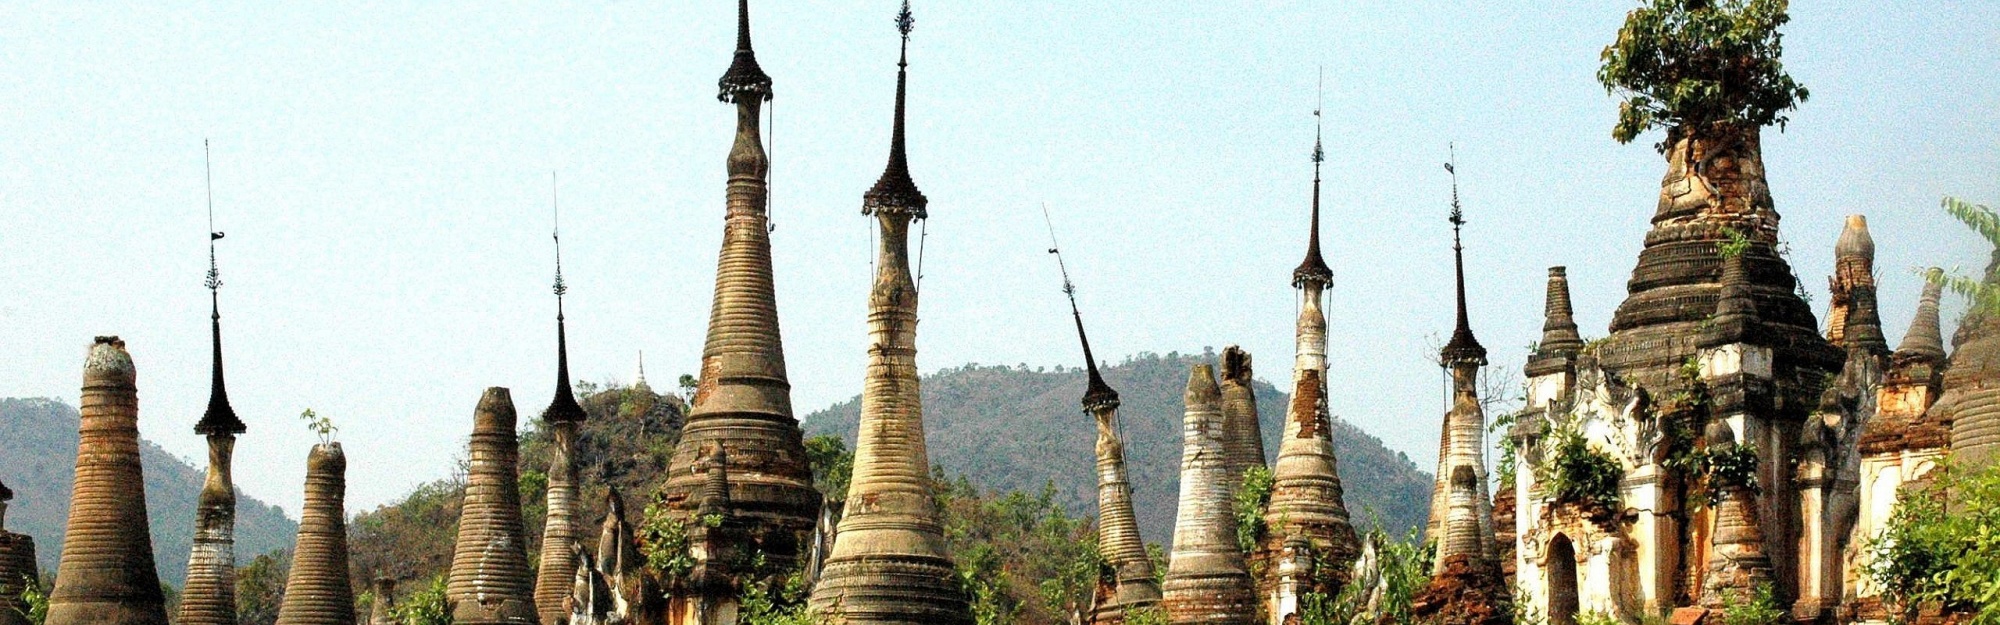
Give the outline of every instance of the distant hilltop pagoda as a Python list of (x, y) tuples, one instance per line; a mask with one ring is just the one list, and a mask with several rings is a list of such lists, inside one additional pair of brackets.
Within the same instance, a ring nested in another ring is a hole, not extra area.
[[(814, 488), (800, 428), (793, 414), (773, 285), (767, 176), (770, 164), (759, 130), (761, 106), (772, 97), (771, 78), (760, 68), (751, 45), (748, 0), (738, 0), (737, 45), (733, 61), (719, 83), (719, 98), (737, 109), (737, 133), (728, 157), (727, 210), (710, 322), (692, 408), (670, 461), (667, 480), (658, 495), (679, 519), (691, 525), (699, 513), (709, 472), (726, 475), (728, 513), (746, 529), (729, 539), (732, 552), (761, 554), (771, 570), (788, 570), (798, 561), (817, 520), (821, 498)], [(700, 624), (729, 622), (734, 614), (739, 571), (726, 571), (734, 563), (699, 553), (704, 575), (667, 589), (672, 623)], [(711, 456), (726, 459), (724, 464), (697, 470)]]
[(834, 543), (808, 604), (825, 623), (958, 625), (973, 623), (967, 598), (955, 579), (954, 565), (947, 551), (926, 450), (919, 377), (915, 359), (919, 293), (910, 268), (909, 231), (912, 220), (927, 218), (927, 202), (909, 173), (905, 144), (907, 48), (913, 20), (906, 1), (897, 21), (902, 38), (890, 156), (883, 175), (864, 196), (863, 214), (874, 217), (880, 236), (876, 273), (869, 301), (869, 362), (861, 396), (861, 413), (851, 484)]

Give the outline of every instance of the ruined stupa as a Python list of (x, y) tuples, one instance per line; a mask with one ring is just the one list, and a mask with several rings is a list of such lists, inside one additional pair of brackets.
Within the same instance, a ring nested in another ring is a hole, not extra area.
[(1427, 540), (1436, 549), (1431, 581), (1413, 600), (1412, 615), (1441, 623), (1502, 625), (1511, 619), (1506, 609), (1506, 591), (1497, 562), (1498, 550), (1495, 540), (1484, 454), (1486, 422), (1478, 393), (1478, 370), (1487, 364), (1487, 352), (1470, 329), (1467, 307), (1461, 228), (1465, 222), (1458, 199), (1454, 165), (1446, 164), (1453, 175), (1452, 223), (1456, 297), (1456, 324), (1452, 336), (1440, 351), (1439, 364), (1449, 370), (1452, 383), (1452, 405), (1442, 421), (1439, 469), (1427, 529)]
[(1154, 608), (1161, 602), (1162, 590), (1136, 521), (1119, 417), (1120, 396), (1103, 378), (1087, 338), (1071, 284), (1064, 267), (1064, 292), (1068, 297), (1086, 365), (1087, 385), (1081, 401), (1083, 412), (1094, 419), (1096, 430), (1095, 451), (1099, 518), (1097, 526), (1098, 548), (1111, 572), (1109, 581), (1100, 579), (1095, 608), (1087, 617), (1092, 625), (1123, 624), (1129, 612)]
[(470, 443), (464, 500), (446, 593), (453, 621), (460, 625), (510, 625), (538, 623), (525, 545), (518, 484), (518, 462), (517, 415), (508, 388), (493, 387), (486, 389), (477, 407)]
[[(1292, 284), (1299, 292), (1300, 312), (1295, 325), (1295, 359), (1291, 395), (1274, 463), (1272, 495), (1264, 517), (1266, 533), (1252, 556), (1253, 568), (1263, 572), (1257, 587), (1265, 615), (1275, 624), (1300, 608), (1301, 592), (1338, 593), (1360, 548), (1345, 505), (1327, 402), (1327, 320), (1324, 307), (1333, 276), (1320, 251), (1320, 168), (1325, 159), (1322, 144), (1317, 136), (1313, 152), (1314, 178), (1307, 248), (1303, 262), (1293, 271)], [(1283, 579), (1277, 562), (1287, 557), (1287, 543), (1294, 558), (1300, 555), (1299, 545), (1307, 546), (1313, 565), (1284, 568), (1303, 579)]]
[(203, 487), (198, 497), (194, 535), (176, 625), (236, 625), (234, 531), (236, 511), (236, 498), (231, 471), (235, 438), (246, 431), (246, 426), (237, 416), (229, 403), (225, 385), (219, 309), (220, 278), (215, 256), (215, 241), (223, 237), (211, 224), (209, 239), (210, 266), (205, 284), (211, 292), (211, 327), (212, 351), (211, 393), (205, 414), (193, 429), (208, 442), (208, 467)]
[(393, 617), (396, 606), (395, 591), (396, 579), (388, 577), (378, 577), (373, 581), (372, 596), (368, 625), (402, 625)]
[(1220, 393), (1212, 365), (1194, 365), (1185, 392), (1184, 441), (1176, 519), (1168, 567), (1162, 583), (1162, 603), (1170, 623), (1177, 625), (1248, 625), (1257, 622), (1256, 588), (1238, 540), (1230, 487), (1227, 480), (1226, 430), (1220, 404)]
[(27, 584), (39, 583), (34, 543), (31, 537), (7, 531), (5, 522), (7, 507), (15, 495), (4, 483), (0, 481), (0, 625), (30, 625), (25, 616), (28, 606), (22, 596)]
[(99, 336), (90, 348), (83, 375), (80, 437), (73, 491), (56, 584), (52, 590), (46, 625), (167, 625), (162, 590), (153, 555), (139, 449), (136, 369), (123, 341), (114, 336)]
[(349, 555), (344, 506), (346, 458), (339, 442), (326, 441), (314, 446), (308, 454), (304, 504), (291, 567), (276, 625), (350, 625), (356, 622), (353, 591), (349, 574)]
[[(739, 546), (744, 552), (759, 551), (773, 572), (791, 569), (812, 530), (820, 504), (804, 449), (802, 432), (793, 414), (774, 291), (767, 178), (770, 165), (759, 129), (761, 106), (772, 97), (771, 78), (760, 68), (751, 45), (748, 0), (739, 0), (735, 59), (719, 82), (719, 98), (737, 108), (737, 133), (727, 159), (727, 210), (710, 321), (692, 408), (670, 461), (667, 479), (659, 494), (683, 523), (693, 521), (704, 478), (693, 467), (715, 448), (728, 448), (731, 513), (754, 530), (741, 535), (754, 543)], [(688, 603), (733, 603), (738, 595), (732, 588), (675, 588), (670, 611), (686, 612)]]
[(1222, 350), (1220, 371), (1221, 405), (1224, 416), (1224, 427), (1230, 437), (1224, 442), (1229, 481), (1233, 492), (1240, 486), (1244, 473), (1252, 467), (1266, 467), (1258, 404), (1256, 399), (1251, 355), (1240, 347), (1231, 345)]
[(869, 300), (869, 362), (861, 398), (861, 413), (851, 484), (835, 542), (811, 596), (810, 607), (828, 623), (883, 624), (971, 624), (968, 600), (954, 579), (954, 565), (947, 552), (931, 483), (916, 359), (918, 292), (910, 267), (909, 233), (912, 220), (927, 218), (927, 201), (910, 176), (905, 147), (907, 48), (913, 20), (906, 1), (896, 21), (902, 38), (890, 156), (883, 175), (864, 196), (863, 214), (875, 218), (880, 236), (876, 275)]
[(534, 593), (537, 614), (544, 625), (561, 625), (567, 623), (569, 614), (563, 603), (572, 591), (581, 547), (577, 539), (577, 508), (578, 488), (575, 456), (578, 430), (587, 415), (574, 397), (569, 374), (563, 297), (568, 289), (562, 275), (559, 224), (553, 235), (556, 247), (556, 274), (552, 289), (557, 301), (557, 381), (554, 396), (541, 416), (552, 434), (551, 459), (547, 474), (546, 509), (539, 564)]

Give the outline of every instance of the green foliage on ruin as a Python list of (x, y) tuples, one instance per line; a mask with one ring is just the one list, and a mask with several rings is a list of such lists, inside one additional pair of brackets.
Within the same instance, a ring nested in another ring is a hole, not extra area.
[[(645, 566), (649, 571), (672, 586), (682, 582), (698, 563), (691, 552), (690, 527), (686, 520), (663, 500), (656, 498), (645, 507), (641, 522), (635, 531)], [(719, 527), (723, 520), (720, 515), (708, 514), (695, 517), (694, 522), (710, 528)]]
[(1606, 453), (1593, 448), (1579, 429), (1572, 424), (1554, 431), (1542, 463), (1535, 467), (1537, 482), (1547, 490), (1556, 506), (1571, 505), (1593, 514), (1608, 514), (1619, 510), (1620, 498), (1618, 487), (1624, 470), (1617, 460)]
[(790, 571), (771, 571), (763, 552), (757, 552), (749, 558), (744, 569), (750, 572), (740, 583), (738, 625), (813, 625), (817, 622), (807, 605), (811, 590), (805, 580), (803, 562)]
[(1124, 613), (1124, 624), (1129, 625), (1169, 625), (1170, 621), (1164, 609), (1157, 606), (1146, 606), (1148, 607), (1127, 609)]
[(1268, 530), (1264, 516), (1270, 502), (1275, 482), (1273, 472), (1267, 467), (1260, 464), (1248, 467), (1243, 474), (1242, 482), (1235, 490), (1233, 501), (1233, 512), (1236, 523), (1236, 534), (1240, 549), (1246, 554), (1253, 553), (1262, 542)]
[(1495, 470), (1497, 474), (1499, 487), (1504, 490), (1514, 488), (1519, 464), (1519, 454), (1518, 445), (1512, 435), (1512, 430), (1526, 409), (1514, 412), (1505, 412), (1494, 418), (1488, 429), (1494, 443), (1496, 454), (1496, 463)]
[(447, 594), (447, 575), (440, 574), (431, 577), (420, 590), (405, 597), (390, 611), (391, 618), (401, 625), (452, 625), (452, 621)]
[(310, 408), (305, 408), (299, 416), (309, 430), (317, 435), (321, 444), (331, 443), (339, 428), (331, 421), (330, 417), (320, 415)]
[(1884, 591), (1884, 604), (1911, 617), (1923, 606), (1934, 606), (1975, 615), (1969, 625), (2000, 625), (2000, 462), (1980, 467), (1965, 467), (1946, 462), (1925, 476), (1931, 483), (1902, 492), (1884, 532), (1869, 541), (1867, 548), (1872, 553), (1868, 573)]
[(1724, 593), (1721, 620), (1721, 625), (1777, 625), (1790, 622), (1791, 612), (1777, 599), (1775, 591), (1771, 584), (1765, 583), (1757, 586), (1748, 602), (1739, 601), (1732, 593)]
[(31, 625), (41, 625), (45, 623), (49, 607), (49, 589), (44, 586), (43, 581), (31, 576), (24, 575), (22, 581), (22, 590), (19, 598), (22, 606), (9, 608), (28, 620)]
[[(1413, 529), (1400, 540), (1392, 539), (1378, 530), (1370, 532), (1365, 540), (1378, 545), (1377, 558), (1379, 579), (1373, 580), (1357, 578), (1335, 595), (1308, 592), (1301, 597), (1299, 614), (1302, 625), (1360, 625), (1378, 623), (1413, 623), (1412, 605), (1415, 598), (1429, 583), (1435, 554), (1434, 545), (1425, 541), (1420, 529)], [(1380, 595), (1374, 594), (1379, 587)]]
[(1789, 21), (1786, 0), (1644, 0), (1641, 6), (1629, 12), (1615, 42), (1603, 49), (1598, 79), (1608, 92), (1621, 98), (1619, 117), (1612, 137), (1623, 144), (1652, 129), (1663, 128), (1696, 136), (1776, 124), (1782, 129), (1788, 119), (1787, 113), (1809, 98), (1809, 91), (1790, 77), (1783, 67), (1780, 27)]
[(963, 475), (952, 476), (934, 467), (933, 478), (949, 551), (955, 560), (959, 582), (971, 599), (976, 623), (1064, 623), (1076, 612), (1085, 609), (1105, 568), (1109, 568), (1098, 551), (1095, 528), (1088, 517), (1072, 516), (1056, 501), (1056, 490), (1051, 483), (1035, 494), (982, 492)]
[(1718, 244), (1718, 252), (1723, 260), (1739, 257), (1748, 250), (1751, 244), (1751, 239), (1738, 229), (1724, 226), (1721, 233), (1727, 238)]

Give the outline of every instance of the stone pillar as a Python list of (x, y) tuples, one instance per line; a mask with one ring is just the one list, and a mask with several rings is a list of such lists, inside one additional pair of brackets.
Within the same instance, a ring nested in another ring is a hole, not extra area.
[(447, 598), (454, 622), (460, 625), (508, 625), (537, 623), (527, 560), (518, 484), (518, 442), (516, 432), (516, 414), (508, 388), (487, 388), (476, 410), (470, 446), (465, 496), (447, 589)]
[(1227, 476), (1224, 442), (1227, 438), (1219, 403), (1219, 391), (1211, 365), (1195, 365), (1185, 395), (1184, 444), (1176, 525), (1168, 570), (1162, 585), (1163, 604), (1171, 624), (1180, 625), (1252, 624), (1257, 620), (1256, 591), (1238, 542)]
[[(1344, 488), (1339, 475), (1326, 401), (1326, 323), (1322, 305), (1324, 283), (1309, 275), (1297, 283), (1303, 294), (1303, 305), (1297, 324), (1297, 348), (1292, 395), (1273, 468), (1273, 490), (1265, 515), (1266, 535), (1253, 557), (1265, 572), (1273, 569), (1283, 550), (1283, 541), (1292, 536), (1303, 537), (1314, 549), (1318, 569), (1324, 573), (1312, 591), (1336, 595), (1344, 584), (1360, 545), (1344, 504)], [(1267, 574), (1259, 582), (1259, 594), (1266, 598), (1265, 611), (1276, 610), (1270, 599), (1274, 593), (1274, 577)], [(1273, 624), (1283, 617), (1279, 614), (1267, 614)]]
[(283, 599), (276, 621), (277, 625), (350, 625), (355, 622), (354, 597), (350, 581), (349, 554), (344, 516), (344, 502), (346, 458), (339, 442), (317, 444), (308, 455), (304, 505), (292, 564)]
[(138, 410), (135, 367), (121, 339), (98, 336), (91, 348), (84, 371), (80, 437), (71, 507), (56, 584), (51, 594), (47, 625), (167, 625), (163, 597), (152, 551), (137, 430)]
[(393, 578), (385, 577), (379, 577), (374, 580), (373, 589), (373, 598), (368, 625), (402, 625), (394, 619), (393, 614), (395, 607), (395, 590), (396, 582)]

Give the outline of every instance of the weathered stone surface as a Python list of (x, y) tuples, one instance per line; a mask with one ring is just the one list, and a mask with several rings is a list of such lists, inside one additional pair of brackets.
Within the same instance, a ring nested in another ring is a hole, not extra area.
[(207, 475), (198, 503), (195, 535), (175, 625), (236, 625), (234, 534), (236, 500), (231, 472), (231, 462), (235, 438), (233, 434), (219, 432), (208, 435), (209, 461)]
[(1226, 346), (1222, 353), (1220, 389), (1225, 431), (1229, 437), (1225, 443), (1229, 482), (1233, 490), (1240, 485), (1245, 471), (1254, 466), (1265, 466), (1263, 439), (1253, 384), (1252, 356), (1238, 346)]
[[(1954, 456), (1959, 462), (1975, 465), (1991, 462), (2000, 457), (2000, 315), (1973, 306), (1961, 320), (1953, 339), (1953, 349), (1945, 375), (1945, 391), (1937, 407), (1952, 424), (1952, 447)], [(1987, 270), (1985, 284), (2000, 284), (2000, 250)]]
[(98, 337), (90, 350), (84, 371), (79, 448), (71, 507), (55, 586), (51, 594), (47, 625), (166, 625), (167, 621), (150, 538), (137, 431), (138, 409), (135, 368), (122, 340), (115, 337)]
[(1304, 590), (1334, 594), (1344, 584), (1360, 546), (1346, 509), (1336, 453), (1332, 444), (1330, 416), (1326, 407), (1327, 327), (1323, 304), (1325, 284), (1312, 279), (1298, 282), (1304, 302), (1296, 326), (1296, 351), (1292, 395), (1273, 468), (1273, 490), (1265, 516), (1266, 534), (1252, 558), (1252, 567), (1263, 572), (1257, 589), (1267, 612), (1279, 610), (1284, 602), (1273, 570), (1283, 556), (1287, 539), (1302, 538), (1312, 548), (1318, 573)]
[(741, 548), (761, 552), (775, 571), (793, 567), (812, 531), (822, 497), (813, 486), (801, 430), (794, 418), (775, 296), (767, 202), (769, 161), (759, 132), (761, 106), (770, 95), (770, 80), (758, 67), (751, 47), (747, 1), (739, 2), (738, 45), (730, 71), (722, 80), (722, 97), (737, 109), (737, 133), (727, 159), (727, 208), (709, 325), (692, 409), (674, 451), (660, 496), (684, 522), (693, 517), (703, 479), (693, 468), (709, 450), (728, 447), (731, 512), (752, 530), (743, 536), (755, 540)]
[(345, 523), (344, 502), (346, 458), (339, 442), (317, 444), (308, 455), (305, 499), (293, 561), (276, 625), (349, 625), (356, 622), (353, 592), (349, 575), (349, 553)]
[(568, 623), (570, 614), (564, 602), (572, 590), (581, 551), (576, 523), (577, 485), (574, 455), (577, 425), (573, 422), (550, 422), (553, 437), (546, 495), (546, 512), (535, 592), (536, 611), (544, 625), (560, 625)]
[(1088, 385), (1082, 401), (1083, 411), (1094, 418), (1097, 436), (1095, 446), (1099, 512), (1098, 541), (1100, 553), (1113, 572), (1108, 584), (1101, 584), (1089, 619), (1094, 625), (1113, 625), (1124, 622), (1126, 611), (1157, 606), (1163, 597), (1161, 587), (1137, 525), (1118, 418), (1119, 396), (1102, 378), (1084, 332), (1080, 314), (1073, 310), (1086, 362)]
[(1225, 442), (1228, 437), (1219, 405), (1220, 395), (1212, 367), (1198, 364), (1191, 373), (1187, 393), (1178, 513), (1169, 564), (1162, 586), (1164, 607), (1172, 624), (1247, 624), (1256, 622), (1258, 612), (1255, 587), (1238, 544), (1227, 474)]
[(372, 600), (368, 625), (400, 625), (392, 615), (396, 605), (395, 590), (396, 582), (393, 578), (379, 577), (373, 581)]
[(485, 391), (476, 410), (470, 444), (466, 491), (447, 587), (447, 598), (454, 622), (460, 625), (508, 625), (538, 622), (532, 595), (518, 485), (518, 446), (515, 409), (508, 388), (492, 387)]
[(1413, 622), (1428, 625), (1505, 625), (1513, 621), (1505, 588), (1499, 584), (1498, 571), (1473, 554), (1462, 553), (1443, 559), (1438, 572), (1412, 600), (1411, 611)]

